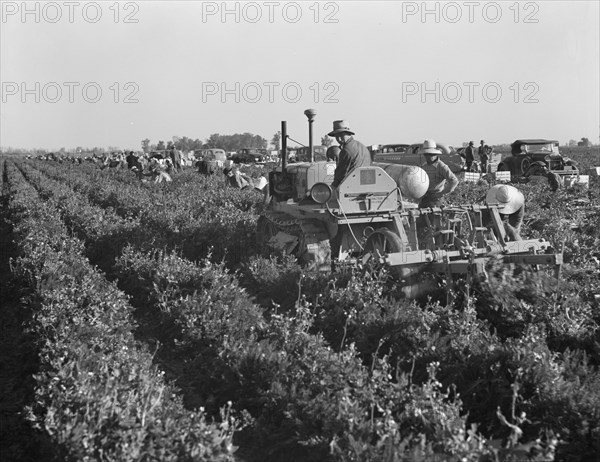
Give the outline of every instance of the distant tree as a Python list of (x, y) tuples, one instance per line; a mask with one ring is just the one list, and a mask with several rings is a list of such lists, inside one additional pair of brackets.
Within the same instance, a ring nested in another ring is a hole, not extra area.
[(271, 141), (271, 145), (277, 150), (280, 150), (281, 135), (281, 131), (277, 131), (273, 136)]
[(206, 140), (205, 147), (208, 148), (220, 148), (229, 151), (235, 151), (244, 148), (267, 148), (267, 140), (266, 140), (258, 135), (254, 135), (250, 133), (242, 133), (244, 134), (225, 135), (213, 134)]
[(146, 153), (149, 152), (150, 148), (150, 139), (147, 138), (141, 141), (142, 150)]
[(220, 147), (218, 146), (221, 136), (217, 133), (213, 134), (211, 134), (207, 140), (206, 139), (205, 146), (207, 148), (216, 148)]
[(189, 138), (185, 136), (181, 137), (178, 137), (178, 141), (177, 139), (176, 144), (177, 149), (178, 149), (186, 152), (194, 148), (193, 147), (194, 141), (190, 138)]
[(258, 135), (254, 135), (251, 142), (253, 147), (265, 149), (267, 148), (268, 142), (267, 140)]
[(199, 139), (197, 139), (193, 141), (191, 149), (195, 150), (204, 148), (203, 147), (203, 144), (201, 140)]
[(333, 138), (328, 135), (325, 135), (321, 137), (321, 145), (324, 146), (328, 147), (333, 144)]
[(589, 147), (591, 146), (591, 143), (588, 138), (584, 137), (582, 137), (580, 142), (577, 143), (578, 146)]
[(156, 146), (156, 150), (164, 150), (166, 149), (164, 141), (160, 140)]

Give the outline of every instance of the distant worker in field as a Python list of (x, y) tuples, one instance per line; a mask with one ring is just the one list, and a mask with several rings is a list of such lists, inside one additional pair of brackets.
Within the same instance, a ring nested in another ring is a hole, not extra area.
[(358, 141), (353, 138), (354, 132), (351, 131), (347, 122), (343, 120), (333, 121), (333, 130), (327, 135), (335, 137), (340, 146), (339, 159), (335, 170), (333, 182), (331, 188), (337, 188), (342, 181), (354, 170), (357, 168), (371, 165), (371, 156), (368, 148)]
[(487, 145), (486, 147), (485, 142), (484, 140), (480, 140), (480, 144), (477, 150), (478, 156), (481, 161), (481, 157), (484, 155)]
[(223, 173), (226, 177), (225, 180), (228, 185), (242, 190), (253, 186), (253, 180), (248, 175), (243, 173), (237, 168), (229, 167), (223, 168)]
[(130, 169), (137, 163), (138, 159), (136, 155), (135, 156), (134, 151), (130, 151), (126, 158), (126, 161), (129, 169)]
[(160, 183), (164, 181), (167, 182), (171, 182), (172, 180), (171, 176), (167, 173), (165, 164), (161, 163), (160, 160), (153, 158), (149, 165), (149, 175), (155, 183)]
[(143, 168), (144, 168), (138, 157), (134, 155), (133, 158), (134, 159), (129, 160), (128, 158), (128, 163), (129, 169), (134, 170), (132, 169), (143, 170)]
[(438, 158), (441, 152), (434, 140), (428, 139), (424, 141), (421, 152), (425, 156), (426, 162), (420, 166), (428, 174), (429, 180), (429, 188), (419, 203), (419, 207), (437, 207), (442, 205), (443, 197), (447, 194), (452, 192), (458, 186), (459, 180), (447, 165)]
[(547, 177), (549, 186), (552, 191), (555, 192), (559, 189), (562, 189), (564, 186), (564, 182), (562, 178), (558, 173), (552, 172), (546, 166), (542, 167), (542, 173)]
[(251, 189), (255, 189), (263, 193), (265, 202), (267, 202), (269, 195), (269, 188), (267, 179), (263, 176), (257, 179), (252, 178), (246, 174), (242, 173), (238, 168), (227, 167), (223, 169), (223, 173), (225, 176), (225, 180), (228, 185), (235, 188), (243, 190)]
[(498, 210), (503, 220), (506, 233), (508, 237), (511, 241), (521, 240), (520, 232), (523, 221), (525, 200), (523, 194), (515, 187), (508, 185), (494, 185), (488, 192), (486, 196), (486, 203), (489, 205), (496, 205), (503, 206)]
[(478, 155), (480, 163), (481, 172), (485, 174), (486, 172), (487, 174), (487, 168), (489, 157), (489, 147), (486, 145), (484, 140), (480, 140), (480, 145), (478, 148)]
[(471, 173), (472, 169), (472, 165), (474, 161), (475, 157), (475, 153), (474, 142), (470, 141), (465, 151), (466, 171)]
[(174, 144), (169, 152), (169, 157), (172, 162), (173, 168), (179, 172), (182, 168), (181, 160), (182, 160), (180, 152), (176, 149)]
[(341, 151), (341, 147), (333, 145), (329, 147), (326, 152), (326, 160), (329, 161), (338, 163), (339, 159), (339, 155)]
[(483, 174), (488, 172), (489, 164), (493, 154), (493, 147), (486, 145), (484, 147), (484, 153), (481, 157), (481, 162)]

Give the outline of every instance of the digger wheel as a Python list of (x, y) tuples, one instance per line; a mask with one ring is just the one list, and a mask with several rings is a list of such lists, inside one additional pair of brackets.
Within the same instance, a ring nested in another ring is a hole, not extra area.
[(401, 251), (402, 247), (402, 243), (398, 235), (386, 227), (373, 232), (368, 238), (365, 244), (365, 251), (368, 251), (378, 258), (384, 256), (385, 254), (397, 252)]
[(268, 256), (275, 251), (275, 247), (268, 243), (279, 231), (275, 224), (273, 223), (267, 218), (263, 216), (260, 216), (257, 223), (257, 228), (256, 237), (257, 245), (259, 253), (265, 256)]
[[(399, 235), (387, 228), (380, 228), (370, 235), (365, 243), (365, 253), (369, 253), (378, 260), (385, 255), (392, 253), (400, 252), (405, 249)], [(395, 278), (404, 279), (422, 272), (423, 268), (416, 265), (410, 266), (394, 266), (390, 267), (390, 272)]]
[[(369, 253), (378, 261), (387, 254), (399, 252), (402, 250), (403, 246), (399, 236), (388, 228), (382, 228), (375, 231), (367, 238), (364, 248), (365, 253)], [(404, 272), (397, 268), (393, 268), (389, 271), (395, 276), (403, 276)]]
[[(401, 291), (405, 297), (413, 299), (437, 289), (437, 285), (433, 277), (429, 277), (424, 280), (420, 273), (425, 269), (422, 264), (416, 264), (411, 266), (400, 266), (390, 267), (390, 274), (401, 282)], [(378, 259), (387, 254), (403, 251), (403, 245), (399, 236), (388, 228), (382, 228), (372, 233), (367, 239), (364, 250), (373, 256)]]

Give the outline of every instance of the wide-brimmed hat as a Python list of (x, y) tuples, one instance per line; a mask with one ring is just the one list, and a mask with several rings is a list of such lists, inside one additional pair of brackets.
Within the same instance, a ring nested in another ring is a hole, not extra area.
[(494, 185), (488, 192), (486, 196), (486, 203), (489, 205), (493, 204), (503, 206), (503, 208), (499, 211), (503, 214), (511, 214), (515, 212), (524, 205), (524, 195), (516, 188), (509, 185)]
[(426, 139), (423, 143), (421, 150), (421, 154), (428, 155), (440, 155), (442, 154), (441, 150), (437, 148), (437, 146), (436, 142), (432, 139)]
[(334, 137), (338, 135), (343, 133), (347, 133), (351, 135), (352, 135), (356, 134), (350, 130), (348, 122), (343, 120), (338, 120), (333, 122), (333, 130), (327, 134), (329, 135), (328, 136)]

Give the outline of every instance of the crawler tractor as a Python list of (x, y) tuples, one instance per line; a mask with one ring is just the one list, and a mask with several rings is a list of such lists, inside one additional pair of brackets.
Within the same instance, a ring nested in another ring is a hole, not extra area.
[[(454, 276), (485, 277), (485, 261), (500, 257), (504, 262), (537, 265), (554, 265), (557, 270), (562, 262), (562, 254), (554, 252), (549, 243), (542, 239), (510, 241), (500, 214), (502, 206), (469, 204), (436, 208), (418, 208), (415, 203), (428, 190), (429, 178), (421, 167), (379, 163), (351, 171), (335, 190), (331, 188), (336, 163), (325, 161), (287, 164), (287, 125), (282, 121), (282, 162), (269, 174), (270, 202), (267, 211), (259, 217), (257, 228), (257, 244), (264, 253), (282, 252), (295, 255), (309, 270), (329, 271), (343, 265), (365, 263), (388, 266), (392, 275), (402, 281), (403, 293), (409, 298), (416, 298), (437, 287), (437, 274), (449, 281), (455, 280)], [(315, 112), (308, 109), (305, 113), (309, 119), (309, 148), (312, 152), (312, 124)]]

